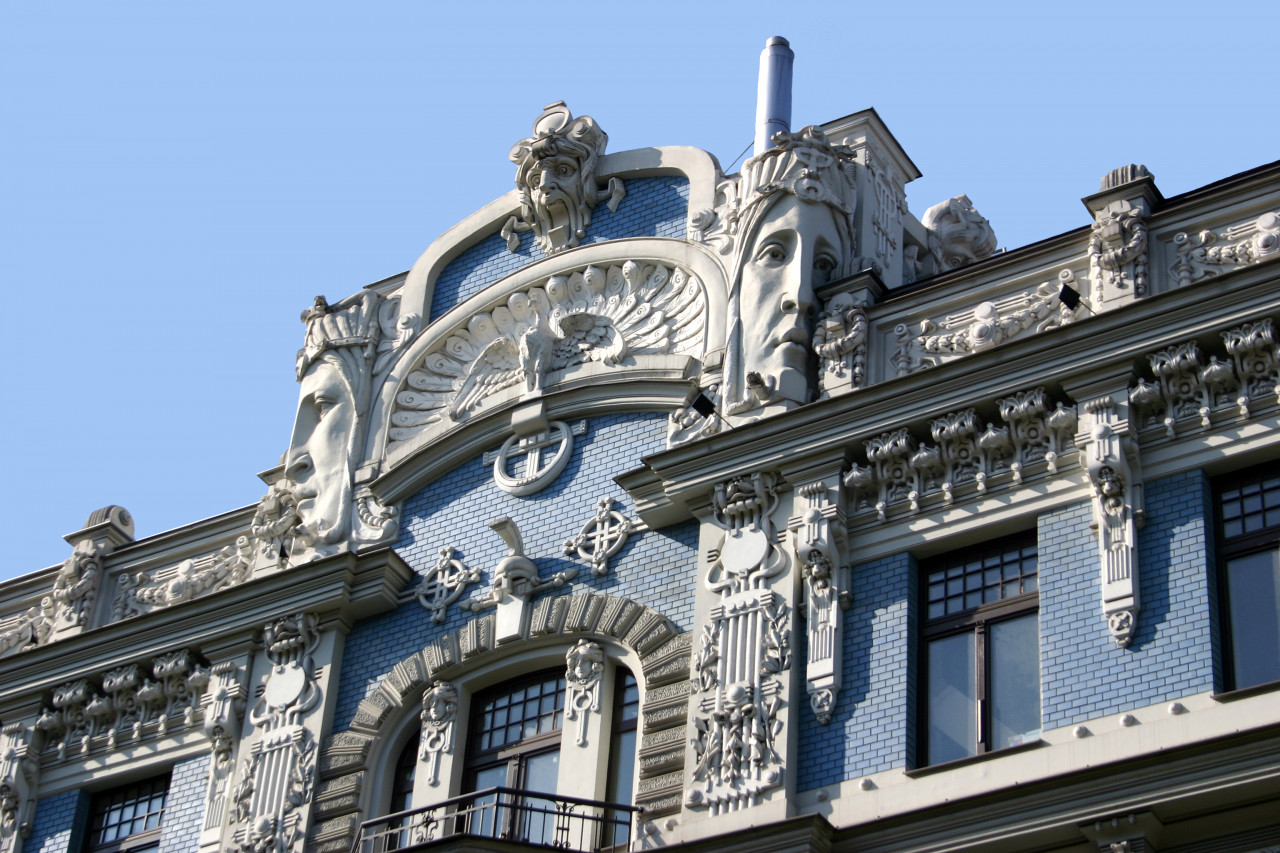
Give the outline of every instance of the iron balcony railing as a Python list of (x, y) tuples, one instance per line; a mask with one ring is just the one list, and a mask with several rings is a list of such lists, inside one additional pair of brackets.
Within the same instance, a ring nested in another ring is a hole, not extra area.
[(633, 815), (643, 810), (635, 806), (579, 799), (499, 787), (495, 787), (453, 798), (431, 806), (391, 814), (363, 822), (352, 853), (383, 853), (410, 849), (418, 845), (451, 837), (465, 836), (498, 839), (581, 853), (601, 851), (626, 852), (630, 846)]

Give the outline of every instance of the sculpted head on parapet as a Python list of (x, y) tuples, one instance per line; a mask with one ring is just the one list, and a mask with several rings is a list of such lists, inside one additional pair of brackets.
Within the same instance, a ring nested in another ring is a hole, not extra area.
[(810, 402), (815, 389), (816, 361), (812, 347), (817, 306), (816, 289), (845, 274), (856, 257), (852, 221), (856, 202), (853, 149), (829, 143), (820, 129), (809, 126), (798, 133), (776, 134), (774, 147), (747, 161), (728, 202), (715, 212), (731, 236), (731, 276), (723, 398), (727, 414), (744, 414), (776, 405), (784, 409)]
[(548, 255), (578, 246), (591, 220), (593, 210), (598, 201), (608, 198), (610, 210), (615, 210), (624, 193), (621, 180), (613, 177), (604, 191), (597, 188), (595, 175), (598, 158), (605, 152), (608, 137), (592, 117), (586, 116), (574, 118), (563, 102), (556, 102), (546, 108), (534, 123), (531, 136), (520, 141), (510, 151), (509, 157), (517, 165), (516, 184), (521, 204), (519, 214), (508, 221), (501, 232), (513, 252), (519, 247), (517, 232), (533, 230), (539, 247)]
[(352, 477), (361, 453), (365, 432), (365, 423), (379, 338), (378, 296), (368, 290), (331, 307), (321, 296), (301, 315), (306, 327), (304, 345), (297, 356), (297, 378), (301, 385), (300, 401), (292, 438), (284, 462), (284, 480), (271, 491), (291, 503), (287, 512), (280, 512), (270, 523), (294, 525), (293, 541), (322, 555), (333, 552), (350, 533), (352, 520)]
[(997, 239), (989, 223), (976, 209), (967, 195), (962, 194), (930, 207), (925, 213), (921, 221), (930, 234), (930, 250), (939, 268), (930, 272), (938, 273), (960, 268), (992, 255), (997, 247)]

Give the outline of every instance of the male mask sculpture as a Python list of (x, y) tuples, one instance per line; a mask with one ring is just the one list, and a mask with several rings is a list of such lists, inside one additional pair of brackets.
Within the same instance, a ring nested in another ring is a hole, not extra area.
[(597, 201), (609, 198), (608, 209), (615, 211), (624, 194), (621, 179), (611, 178), (605, 191), (596, 188), (595, 171), (598, 159), (604, 152), (608, 137), (592, 117), (584, 116), (575, 119), (562, 101), (546, 107), (533, 126), (533, 135), (516, 143), (508, 155), (517, 166), (516, 184), (521, 202), (519, 213), (508, 221), (501, 233), (512, 252), (520, 246), (517, 232), (533, 230), (539, 247), (548, 255), (576, 247), (584, 237)]
[(830, 145), (821, 130), (809, 126), (797, 134), (777, 133), (774, 147), (746, 162), (737, 185), (737, 197), (716, 213), (733, 236), (723, 397), (726, 414), (768, 414), (770, 409), (783, 411), (808, 402), (813, 394), (815, 367), (812, 344), (817, 287), (846, 273), (855, 253), (852, 220), (856, 199), (853, 177), (854, 157), (851, 148)]

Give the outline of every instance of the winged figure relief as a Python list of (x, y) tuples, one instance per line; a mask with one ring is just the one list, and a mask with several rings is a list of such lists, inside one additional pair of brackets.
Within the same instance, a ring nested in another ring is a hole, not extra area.
[(527, 395), (541, 392), (546, 374), (593, 360), (608, 366), (624, 366), (636, 355), (701, 352), (706, 321), (706, 295), (702, 283), (688, 271), (657, 262), (631, 261), (608, 267), (591, 266), (550, 277), (538, 285), (510, 295), (503, 303), (477, 314), (446, 335), (442, 343), (428, 352), (406, 378), (406, 386), (397, 394), (390, 435), (392, 443), (405, 441), (441, 420), (459, 421), (484, 404), (484, 399), (519, 384)]

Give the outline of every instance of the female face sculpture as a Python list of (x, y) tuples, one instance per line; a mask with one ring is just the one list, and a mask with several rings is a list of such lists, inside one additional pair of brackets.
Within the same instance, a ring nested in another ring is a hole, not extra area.
[(338, 358), (327, 354), (313, 362), (301, 381), (301, 400), (290, 447), (285, 458), (285, 476), (296, 484), (294, 494), (303, 523), (316, 538), (317, 545), (337, 543), (346, 535), (350, 513), (351, 464), (357, 413), (356, 403)]
[(787, 409), (810, 401), (817, 367), (811, 347), (818, 288), (843, 272), (854, 258), (852, 223), (855, 195), (852, 179), (853, 156), (847, 148), (829, 145), (819, 129), (807, 128), (796, 134), (778, 134), (778, 146), (747, 162), (739, 180), (741, 201), (725, 214), (738, 225), (730, 297), (724, 396), (727, 414)]
[(816, 292), (844, 262), (845, 249), (833, 208), (819, 202), (807, 202), (788, 192), (768, 209), (750, 246), (745, 249), (739, 296), (743, 336), (743, 369), (745, 376), (759, 375), (773, 398), (802, 404), (809, 400), (814, 316), (816, 312)]

